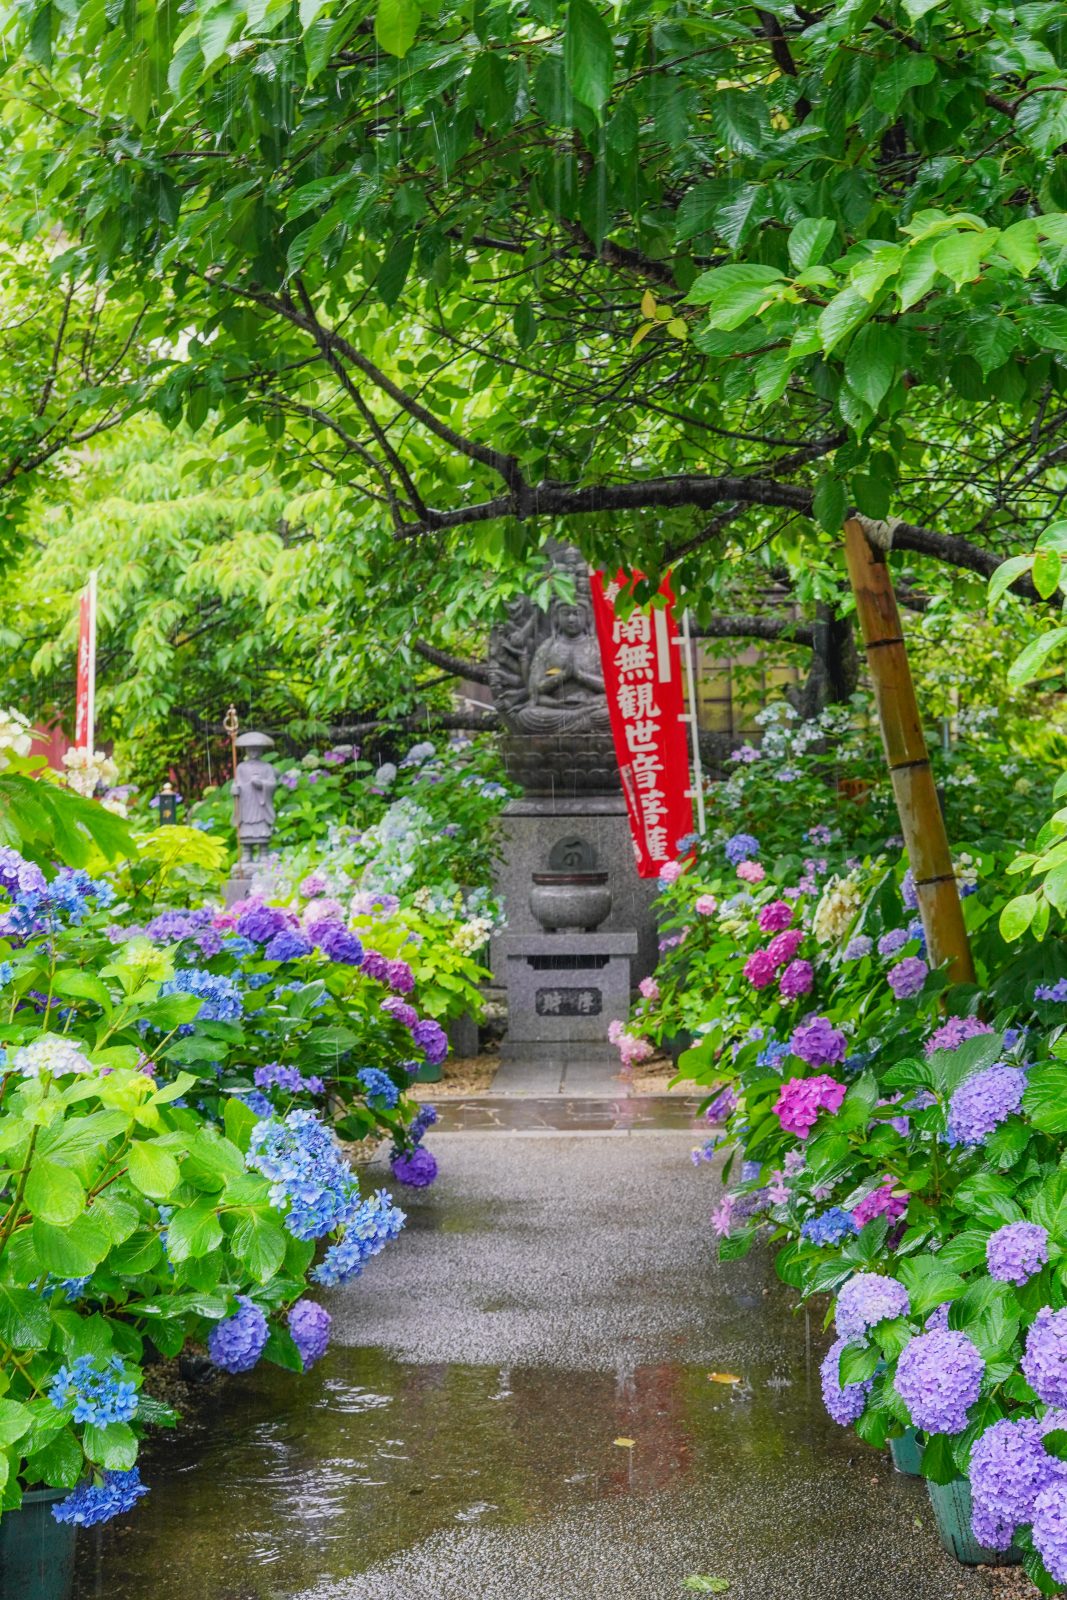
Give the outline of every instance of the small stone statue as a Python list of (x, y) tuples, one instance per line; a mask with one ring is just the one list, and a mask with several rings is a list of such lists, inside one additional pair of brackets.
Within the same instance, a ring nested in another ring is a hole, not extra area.
[(277, 776), (273, 767), (261, 752), (274, 747), (274, 741), (267, 735), (255, 731), (238, 736), (235, 747), (250, 754), (237, 765), (233, 787), (235, 823), (241, 853), (240, 860), (242, 865), (261, 859), (267, 852), (274, 829), (275, 817), (273, 795), (277, 785)]

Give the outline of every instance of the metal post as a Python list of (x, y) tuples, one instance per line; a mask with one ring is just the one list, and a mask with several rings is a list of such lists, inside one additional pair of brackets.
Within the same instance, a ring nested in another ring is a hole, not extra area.
[(689, 610), (685, 609), (682, 616), (682, 630), (677, 642), (683, 653), (687, 698), (689, 710), (681, 719), (689, 724), (691, 740), (693, 775), (693, 786), (687, 794), (696, 801), (697, 831), (703, 836), (705, 829), (705, 807), (696, 702), (695, 681)]

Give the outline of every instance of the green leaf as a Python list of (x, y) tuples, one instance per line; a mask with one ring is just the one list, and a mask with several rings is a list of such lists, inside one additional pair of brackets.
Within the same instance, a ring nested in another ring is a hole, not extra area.
[(575, 99), (599, 115), (611, 91), (614, 75), (614, 49), (611, 34), (601, 14), (589, 0), (568, 0), (564, 36), (564, 68), (567, 82)]
[(265, 1284), (279, 1271), (285, 1258), (286, 1237), (282, 1228), (268, 1216), (254, 1212), (241, 1218), (230, 1240), (234, 1254), (244, 1262), (257, 1282)]
[(127, 1169), (130, 1180), (138, 1190), (153, 1199), (165, 1199), (177, 1186), (181, 1176), (178, 1162), (172, 1154), (158, 1143), (150, 1140), (139, 1140), (132, 1144), (127, 1156)]
[(950, 278), (957, 288), (975, 279), (979, 274), (983, 262), (999, 239), (999, 229), (985, 229), (980, 231), (967, 231), (951, 234), (938, 240), (933, 247), (933, 258), (938, 270)]
[(832, 352), (846, 337), (867, 320), (871, 312), (871, 305), (854, 287), (847, 287), (829, 302), (819, 316), (818, 329), (826, 353)]
[(42, 1267), (61, 1278), (88, 1276), (106, 1256), (111, 1248), (111, 1241), (106, 1229), (88, 1213), (82, 1213), (67, 1225), (60, 1227), (39, 1219), (34, 1221), (31, 1231), (33, 1246)]
[(1049, 1134), (1058, 1135), (1067, 1133), (1067, 1064), (1049, 1063), (1032, 1068), (1028, 1075), (1027, 1086), (1023, 1096), (1023, 1109), (1036, 1127)]
[(715, 225), (718, 232), (731, 248), (736, 250), (759, 224), (774, 216), (774, 207), (771, 191), (768, 185), (754, 183), (744, 185), (726, 202), (720, 206), (715, 215)]
[(416, 0), (379, 0), (374, 22), (374, 35), (377, 43), (387, 54), (400, 58), (406, 56), (414, 43), (421, 18), (421, 9)]
[(953, 1453), (953, 1437), (943, 1434), (928, 1435), (922, 1454), (921, 1465), (922, 1476), (937, 1484), (948, 1484), (956, 1480), (959, 1476)]
[(832, 472), (819, 475), (813, 499), (813, 510), (819, 526), (829, 533), (839, 533), (846, 517), (848, 507), (847, 490), (840, 476)]
[(710, 98), (712, 120), (716, 133), (728, 146), (741, 155), (760, 156), (771, 133), (767, 108), (757, 92), (728, 88), (712, 94)]
[(1058, 84), (1051, 92), (1037, 93), (1022, 97), (1014, 118), (1014, 127), (1017, 133), (1037, 156), (1043, 159), (1049, 157), (1067, 142), (1067, 98)]
[(33, 1291), (0, 1284), (0, 1341), (16, 1350), (33, 1350), (45, 1348), (51, 1338), (52, 1320), (48, 1305)]
[(80, 1180), (70, 1168), (46, 1158), (34, 1163), (26, 1183), (25, 1196), (26, 1205), (33, 1214), (46, 1222), (62, 1225), (71, 1222), (85, 1210), (86, 1192)]
[(32, 1414), (26, 1406), (14, 1400), (2, 1399), (0, 1403), (0, 1447), (9, 1445), (28, 1434), (32, 1424)]
[(967, 352), (977, 361), (985, 376), (999, 368), (1013, 353), (1019, 342), (1018, 329), (1006, 317), (981, 317), (968, 324), (966, 339)]
[(1016, 314), (1016, 321), (1041, 348), (1057, 351), (1067, 351), (1067, 308), (1053, 305), (1023, 307)]
[(223, 1116), (224, 1127), (227, 1138), (243, 1153), (247, 1153), (250, 1145), (251, 1133), (260, 1118), (242, 1101), (232, 1097), (226, 1101)]
[(39, 1481), (50, 1487), (73, 1488), (83, 1474), (84, 1456), (81, 1445), (68, 1427), (64, 1427), (57, 1435), (26, 1458), (26, 1482)]
[(988, 581), (988, 598), (990, 604), (994, 604), (1009, 588), (1013, 582), (1031, 566), (1033, 558), (1029, 556), (1016, 556), (1003, 561), (995, 570)]
[(92, 1461), (108, 1470), (127, 1470), (135, 1464), (139, 1448), (137, 1437), (127, 1423), (115, 1422), (102, 1426), (87, 1424), (84, 1428), (82, 1437), (85, 1455)]
[(760, 310), (764, 303), (773, 298), (771, 290), (784, 282), (781, 274), (774, 268), (755, 263), (733, 263), (699, 275), (686, 296), (688, 303), (709, 306), (711, 326), (728, 331), (737, 328)]
[(871, 101), (877, 109), (887, 115), (894, 114), (900, 102), (909, 90), (932, 82), (938, 67), (932, 56), (908, 51), (902, 53), (886, 65), (880, 65), (874, 76), (871, 88)]
[(1016, 897), (1008, 902), (1002, 909), (999, 920), (999, 928), (1002, 938), (1009, 943), (1021, 937), (1031, 925), (1037, 908), (1039, 898), (1037, 893), (1028, 893)]
[(869, 324), (860, 330), (850, 344), (845, 361), (846, 380), (853, 391), (875, 412), (891, 387), (896, 374), (899, 341), (892, 329), (885, 325)]
[(1043, 549), (1038, 551), (1034, 558), (1032, 574), (1034, 585), (1040, 595), (1044, 598), (1049, 598), (1059, 586), (1062, 568), (1061, 555), (1055, 550)]
[(839, 1381), (841, 1385), (851, 1384), (864, 1382), (873, 1376), (881, 1359), (880, 1350), (873, 1344), (868, 1346), (852, 1344), (847, 1346), (842, 1350), (839, 1362)]
[(900, 1262), (897, 1267), (897, 1275), (908, 1290), (912, 1313), (923, 1317), (936, 1306), (963, 1295), (966, 1286), (960, 1274), (933, 1255), (917, 1255)]
[(925, 238), (911, 244), (906, 251), (897, 276), (896, 288), (901, 310), (906, 310), (925, 297), (934, 286), (938, 273), (938, 268), (933, 255), (936, 239)]
[(1008, 670), (1008, 682), (1013, 687), (1019, 687), (1037, 676), (1048, 656), (1067, 645), (1067, 627), (1057, 627), (1044, 634), (1027, 646), (1012, 663)]
[(1040, 247), (1038, 239), (1038, 227), (1036, 219), (1025, 218), (1001, 232), (997, 245), (998, 251), (1026, 278), (1040, 262)]
[(207, 1197), (176, 1211), (167, 1225), (167, 1255), (176, 1264), (190, 1258), (198, 1258), (217, 1248), (224, 1236), (216, 1214), (215, 1204)]
[(836, 223), (831, 219), (823, 217), (806, 217), (796, 224), (789, 234), (788, 249), (790, 261), (798, 273), (820, 262), (836, 233)]

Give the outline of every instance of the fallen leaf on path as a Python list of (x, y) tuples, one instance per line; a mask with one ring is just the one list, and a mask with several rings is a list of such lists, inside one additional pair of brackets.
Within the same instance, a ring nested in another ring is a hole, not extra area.
[(743, 1381), (741, 1377), (732, 1373), (718, 1372), (710, 1372), (708, 1375), (709, 1381), (724, 1384), (738, 1384)]
[(684, 1583), (684, 1587), (689, 1591), (704, 1594), (719, 1594), (727, 1592), (730, 1587), (730, 1581), (722, 1578), (694, 1575), (687, 1578)]
[(627, 1448), (632, 1448), (636, 1442), (633, 1438), (619, 1437), (613, 1441), (616, 1446)]

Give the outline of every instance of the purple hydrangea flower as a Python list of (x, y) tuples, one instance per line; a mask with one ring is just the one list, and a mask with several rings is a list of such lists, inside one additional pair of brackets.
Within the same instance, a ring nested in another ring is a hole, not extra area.
[(357, 935), (341, 923), (332, 921), (324, 923), (317, 923), (310, 931), (322, 953), (329, 959), (340, 964), (359, 966), (363, 958), (363, 946)]
[(391, 997), (381, 1002), (380, 1009), (409, 1030), (413, 1030), (418, 1021), (418, 1014), (412, 1006), (398, 997)]
[(842, 1385), (839, 1376), (839, 1365), (842, 1352), (849, 1340), (840, 1336), (831, 1346), (820, 1367), (822, 1394), (827, 1411), (833, 1420), (841, 1426), (848, 1426), (855, 1422), (864, 1411), (873, 1380), (868, 1379), (861, 1382)]
[(428, 1187), (436, 1179), (438, 1172), (438, 1164), (432, 1153), (421, 1144), (412, 1151), (397, 1151), (392, 1155), (390, 1164), (393, 1175), (399, 1182), (414, 1188)]
[(1035, 1499), (1032, 1521), (1032, 1535), (1034, 1544), (1052, 1578), (1059, 1584), (1067, 1584), (1067, 1465), (1058, 1461), (1053, 1464), (1049, 1482), (1040, 1491)]
[(821, 1066), (841, 1062), (846, 1054), (847, 1042), (844, 1033), (833, 1028), (827, 1017), (815, 1017), (812, 1021), (795, 1029), (790, 1040), (792, 1052), (812, 1066)]
[(938, 1330), (914, 1336), (905, 1347), (898, 1360), (894, 1386), (907, 1407), (913, 1424), (929, 1433), (956, 1434), (966, 1429), (968, 1408), (977, 1400), (985, 1367), (984, 1360), (975, 1345), (960, 1331)]
[(909, 866), (904, 875), (901, 884), (901, 898), (905, 908), (911, 910), (917, 910), (919, 905), (916, 882), (913, 871)]
[(1056, 1311), (1046, 1305), (1038, 1313), (1027, 1334), (1025, 1351), (1021, 1364), (1025, 1378), (1040, 1399), (1050, 1405), (1067, 1406), (1067, 1308)]
[(803, 959), (795, 959), (788, 964), (783, 972), (779, 981), (779, 992), (783, 1000), (794, 1000), (810, 992), (812, 987), (814, 974), (811, 962)]
[(238, 917), (236, 925), (237, 934), (259, 944), (265, 944), (284, 929), (293, 927), (295, 923), (295, 916), (279, 907), (258, 904), (252, 906)]
[(918, 957), (905, 957), (887, 973), (887, 981), (897, 999), (912, 998), (920, 993), (924, 985), (929, 970), (926, 963)]
[(911, 1307), (907, 1289), (896, 1279), (876, 1273), (859, 1273), (850, 1278), (843, 1286), (838, 1296), (835, 1311), (835, 1324), (838, 1335), (847, 1340), (861, 1339), (870, 1328), (884, 1320), (907, 1315)]
[(138, 1499), (149, 1491), (147, 1486), (141, 1483), (139, 1469), (134, 1467), (127, 1470), (106, 1470), (101, 1474), (102, 1482), (81, 1485), (63, 1500), (52, 1507), (52, 1514), (56, 1522), (84, 1527), (101, 1524), (132, 1509)]
[(996, 1064), (972, 1074), (961, 1083), (951, 1096), (947, 1122), (949, 1141), (954, 1144), (973, 1145), (981, 1144), (1008, 1116), (1020, 1109), (1026, 1084), (1026, 1075), (1022, 1069), (1001, 1064)]
[(859, 934), (850, 939), (843, 952), (842, 959), (849, 962), (857, 961), (871, 954), (873, 943), (870, 937), (863, 934)]
[(943, 1024), (932, 1033), (925, 1047), (925, 1052), (928, 1056), (938, 1050), (953, 1050), (968, 1039), (994, 1032), (991, 1026), (974, 1017), (953, 1017), (948, 1018)]
[(905, 929), (893, 929), (882, 935), (879, 940), (877, 946), (879, 955), (886, 957), (897, 954), (908, 942), (908, 936)]
[(408, 994), (412, 992), (415, 986), (414, 974), (408, 963), (400, 959), (388, 961), (386, 981), (393, 990), (400, 994)]
[(1035, 988), (1034, 995), (1034, 1001), (1061, 1002), (1067, 999), (1067, 978), (1062, 978), (1052, 985), (1040, 985)]
[(371, 949), (365, 949), (360, 968), (369, 979), (387, 984), (389, 971), (391, 964), (383, 954)]
[(416, 1021), (412, 1029), (412, 1041), (421, 1051), (430, 1065), (438, 1065), (444, 1062), (448, 1054), (448, 1041), (445, 1032), (435, 1020), (426, 1018)]
[(743, 861), (748, 860), (756, 860), (760, 852), (759, 841), (752, 836), (744, 833), (740, 833), (733, 836), (726, 841), (723, 847), (726, 857), (730, 864), (735, 867)]
[[(304, 1077), (296, 1066), (284, 1066), (280, 1063), (271, 1063), (254, 1068), (254, 1082), (260, 1090), (276, 1087), (293, 1094), (303, 1092), (317, 1095), (324, 1093), (325, 1083), (320, 1077), (312, 1075)], [(266, 1115), (271, 1115), (270, 1108)]]
[(295, 1303), (289, 1311), (287, 1321), (289, 1330), (300, 1355), (304, 1372), (308, 1371), (325, 1353), (328, 1347), (331, 1316), (323, 1307), (307, 1299), (301, 1299)]
[(264, 1312), (246, 1296), (237, 1296), (239, 1310), (230, 1317), (214, 1325), (209, 1336), (208, 1350), (211, 1361), (223, 1370), (236, 1374), (250, 1370), (258, 1363), (268, 1339), (268, 1327)]
[(1018, 1421), (1000, 1420), (989, 1427), (974, 1444), (969, 1466), (973, 1503), (972, 1528), (977, 1541), (988, 1549), (1007, 1550), (1017, 1527), (1031, 1521), (1037, 1495), (1050, 1479), (1052, 1462), (1043, 1445), (1041, 1424), (1036, 1419), (1026, 1418)]
[(309, 940), (297, 929), (285, 928), (276, 933), (268, 942), (264, 950), (265, 959), (281, 962), (301, 958), (310, 954), (312, 947)]
[(1021, 1221), (1004, 1225), (991, 1234), (986, 1244), (986, 1259), (991, 1278), (1022, 1286), (1048, 1262), (1048, 1234), (1044, 1227), (1034, 1223)]

